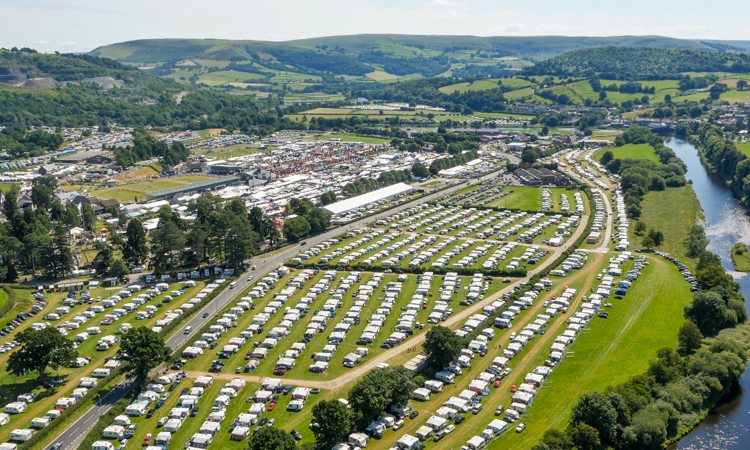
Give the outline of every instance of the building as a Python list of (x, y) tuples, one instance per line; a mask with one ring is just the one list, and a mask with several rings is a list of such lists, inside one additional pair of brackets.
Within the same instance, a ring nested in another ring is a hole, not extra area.
[(377, 204), (382, 201), (386, 201), (399, 196), (413, 192), (412, 186), (404, 183), (399, 183), (338, 202), (324, 206), (323, 209), (327, 212), (335, 216), (362, 209), (367, 209), (368, 205)]
[(213, 164), (208, 166), (208, 173), (215, 175), (231, 175), (238, 174), (242, 172), (242, 167), (234, 165), (228, 164)]
[(570, 185), (570, 181), (565, 177), (560, 174), (544, 168), (531, 168), (525, 169), (519, 168), (514, 171), (514, 175), (519, 178), (522, 183), (529, 186), (548, 186), (553, 185), (562, 186), (566, 186)]

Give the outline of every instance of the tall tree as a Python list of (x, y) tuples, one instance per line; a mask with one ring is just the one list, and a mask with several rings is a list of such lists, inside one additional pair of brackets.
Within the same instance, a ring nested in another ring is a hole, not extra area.
[(428, 356), (431, 367), (440, 370), (448, 365), (459, 356), (462, 346), (459, 337), (449, 328), (438, 325), (430, 329), (426, 334), (423, 347)]
[(137, 328), (129, 330), (124, 334), (118, 350), (118, 356), (127, 363), (124, 369), (124, 373), (128, 376), (134, 377), (137, 381), (142, 382), (146, 380), (150, 371), (157, 367), (161, 364), (169, 361), (172, 352), (170, 348), (166, 346), (163, 338), (146, 327), (141, 326)]
[(48, 367), (55, 370), (59, 367), (67, 367), (77, 356), (77, 352), (73, 347), (73, 343), (67, 339), (54, 327), (48, 327), (38, 331), (28, 328), (22, 331), (16, 336), (16, 340), (20, 343), (20, 347), (10, 355), (6, 370), (13, 375), (20, 376), (33, 371), (39, 374), (39, 384), (44, 383), (46, 376), (45, 372)]
[(127, 239), (124, 245), (122, 253), (124, 258), (131, 261), (136, 264), (139, 264), (147, 258), (149, 250), (145, 230), (141, 221), (134, 218), (128, 222), (126, 230), (126, 237)]
[(313, 406), (312, 413), (312, 422), (319, 425), (312, 429), (316, 440), (317, 448), (321, 450), (329, 449), (341, 442), (346, 441), (352, 426), (352, 421), (351, 412), (337, 400), (323, 400)]
[(180, 257), (185, 245), (185, 236), (182, 230), (173, 222), (170, 219), (164, 226), (151, 232), (151, 237), (154, 269), (157, 273), (161, 273), (173, 267), (175, 263)]
[(68, 273), (72, 271), (73, 267), (72, 252), (66, 231), (61, 227), (57, 227), (54, 232), (48, 249), (41, 256), (41, 265), (47, 275), (57, 279), (63, 277)]
[(293, 241), (299, 240), (305, 237), (310, 233), (311, 229), (309, 222), (305, 218), (301, 216), (297, 216), (285, 222), (283, 230), (285, 236), (288, 240)]

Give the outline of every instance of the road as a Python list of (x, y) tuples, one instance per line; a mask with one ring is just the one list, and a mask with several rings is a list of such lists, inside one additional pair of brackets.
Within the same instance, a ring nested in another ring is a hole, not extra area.
[[(191, 317), (182, 327), (192, 326), (191, 333), (185, 334), (178, 331), (165, 342), (174, 352), (192, 339), (199, 330), (256, 280), (282, 265), (303, 249), (315, 245), (337, 236), (350, 229), (362, 227), (391, 215), (464, 188), (467, 184), (461, 183), (444, 190), (429, 194), (393, 208), (333, 229), (325, 233), (308, 238), (304, 246), (298, 245), (288, 247), (263, 257), (253, 259), (252, 263), (256, 266), (256, 270), (250, 270), (240, 276), (234, 289), (226, 289), (207, 305)], [(96, 405), (82, 414), (80, 418), (61, 433), (54, 443), (61, 443), (61, 449), (77, 448), (80, 443), (97, 422), (98, 418), (108, 411), (115, 403), (126, 395), (136, 385), (130, 380), (124, 380)], [(492, 173), (471, 181), (473, 185), (496, 177), (498, 173)], [(254, 276), (253, 281), (246, 280), (250, 274)], [(406, 347), (401, 346), (397, 348), (403, 351)], [(371, 367), (369, 363), (361, 367)], [(202, 317), (208, 312), (207, 318)], [(383, 354), (393, 355), (387, 352)]]

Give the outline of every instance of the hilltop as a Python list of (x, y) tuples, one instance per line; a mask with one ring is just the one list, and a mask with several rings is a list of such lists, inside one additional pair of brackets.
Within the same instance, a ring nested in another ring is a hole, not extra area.
[(591, 72), (601, 73), (613, 73), (624, 77), (642, 78), (672, 76), (685, 72), (716, 72), (745, 73), (750, 71), (750, 54), (646, 47), (629, 47), (605, 46), (578, 50), (544, 61), (523, 70), (524, 75), (551, 75), (563, 77), (581, 75)]

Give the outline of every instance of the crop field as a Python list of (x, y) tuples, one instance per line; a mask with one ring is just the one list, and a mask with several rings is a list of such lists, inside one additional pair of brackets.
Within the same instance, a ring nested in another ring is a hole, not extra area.
[(92, 191), (98, 198), (105, 199), (116, 199), (121, 202), (133, 200), (135, 198), (142, 200), (146, 198), (144, 192), (151, 192), (194, 183), (211, 179), (211, 177), (201, 176), (181, 176), (137, 183)]
[(401, 77), (386, 72), (381, 70), (377, 70), (370, 73), (366, 74), (366, 77), (371, 79), (375, 81), (385, 82), (386, 81), (394, 81), (400, 79)]
[[(614, 154), (614, 159), (624, 159), (628, 158), (633, 159), (644, 159), (656, 162), (660, 161), (659, 160), (652, 147), (647, 144), (627, 144), (620, 147), (611, 147), (606, 149)], [(597, 161), (600, 161), (604, 151), (598, 151), (594, 157)]]
[(750, 102), (750, 90), (739, 91), (737, 90), (731, 90), (725, 92), (721, 94), (721, 100), (730, 102), (731, 103), (746, 103)]
[[(50, 326), (60, 326), (85, 312), (93, 316), (76, 330), (72, 328), (68, 333), (68, 338), (75, 341), (77, 333), (83, 333), (90, 327), (99, 327), (102, 334), (93, 334), (81, 343), (77, 349), (79, 357), (92, 357), (91, 363), (75, 368), (60, 368), (54, 371), (48, 369), (47, 373), (55, 382), (48, 388), (36, 384), (36, 373), (19, 376), (15, 376), (5, 371), (10, 352), (0, 355), (0, 383), (1, 407), (13, 401), (21, 393), (34, 393), (37, 398), (24, 413), (10, 415), (11, 420), (8, 425), (0, 429), (0, 440), (6, 441), (11, 431), (18, 428), (27, 428), (32, 418), (44, 416), (49, 409), (54, 409), (55, 402), (61, 397), (70, 395), (82, 377), (90, 377), (93, 370), (101, 367), (105, 357), (114, 356), (117, 350), (117, 344), (105, 351), (96, 351), (97, 342), (102, 336), (113, 335), (119, 337), (117, 332), (125, 323), (129, 323), (134, 327), (144, 326), (153, 327), (158, 320), (164, 319), (166, 308), (178, 309), (206, 286), (201, 282), (170, 302), (164, 303), (169, 291), (182, 289), (183, 282), (173, 284), (168, 289), (146, 303), (146, 305), (159, 305), (154, 316), (140, 321), (135, 319), (136, 311), (127, 313), (109, 325), (99, 324), (106, 314), (111, 314), (113, 310), (109, 309), (102, 313), (87, 312), (93, 306), (101, 304), (94, 302), (90, 304), (72, 305), (67, 313), (61, 311), (57, 320), (48, 319), (47, 314), (56, 312), (62, 306), (67, 293), (44, 293), (47, 305), (42, 312), (24, 322), (9, 335), (2, 338), (1, 343), (9, 342), (22, 330), (29, 328), (35, 323), (50, 323)], [(31, 290), (17, 290), (18, 298), (16, 308), (10, 313), (27, 312), (35, 302)], [(90, 289), (91, 299), (110, 297), (123, 287)], [(124, 299), (116, 307), (121, 308), (130, 299)], [(144, 305), (135, 310), (146, 310)]]

